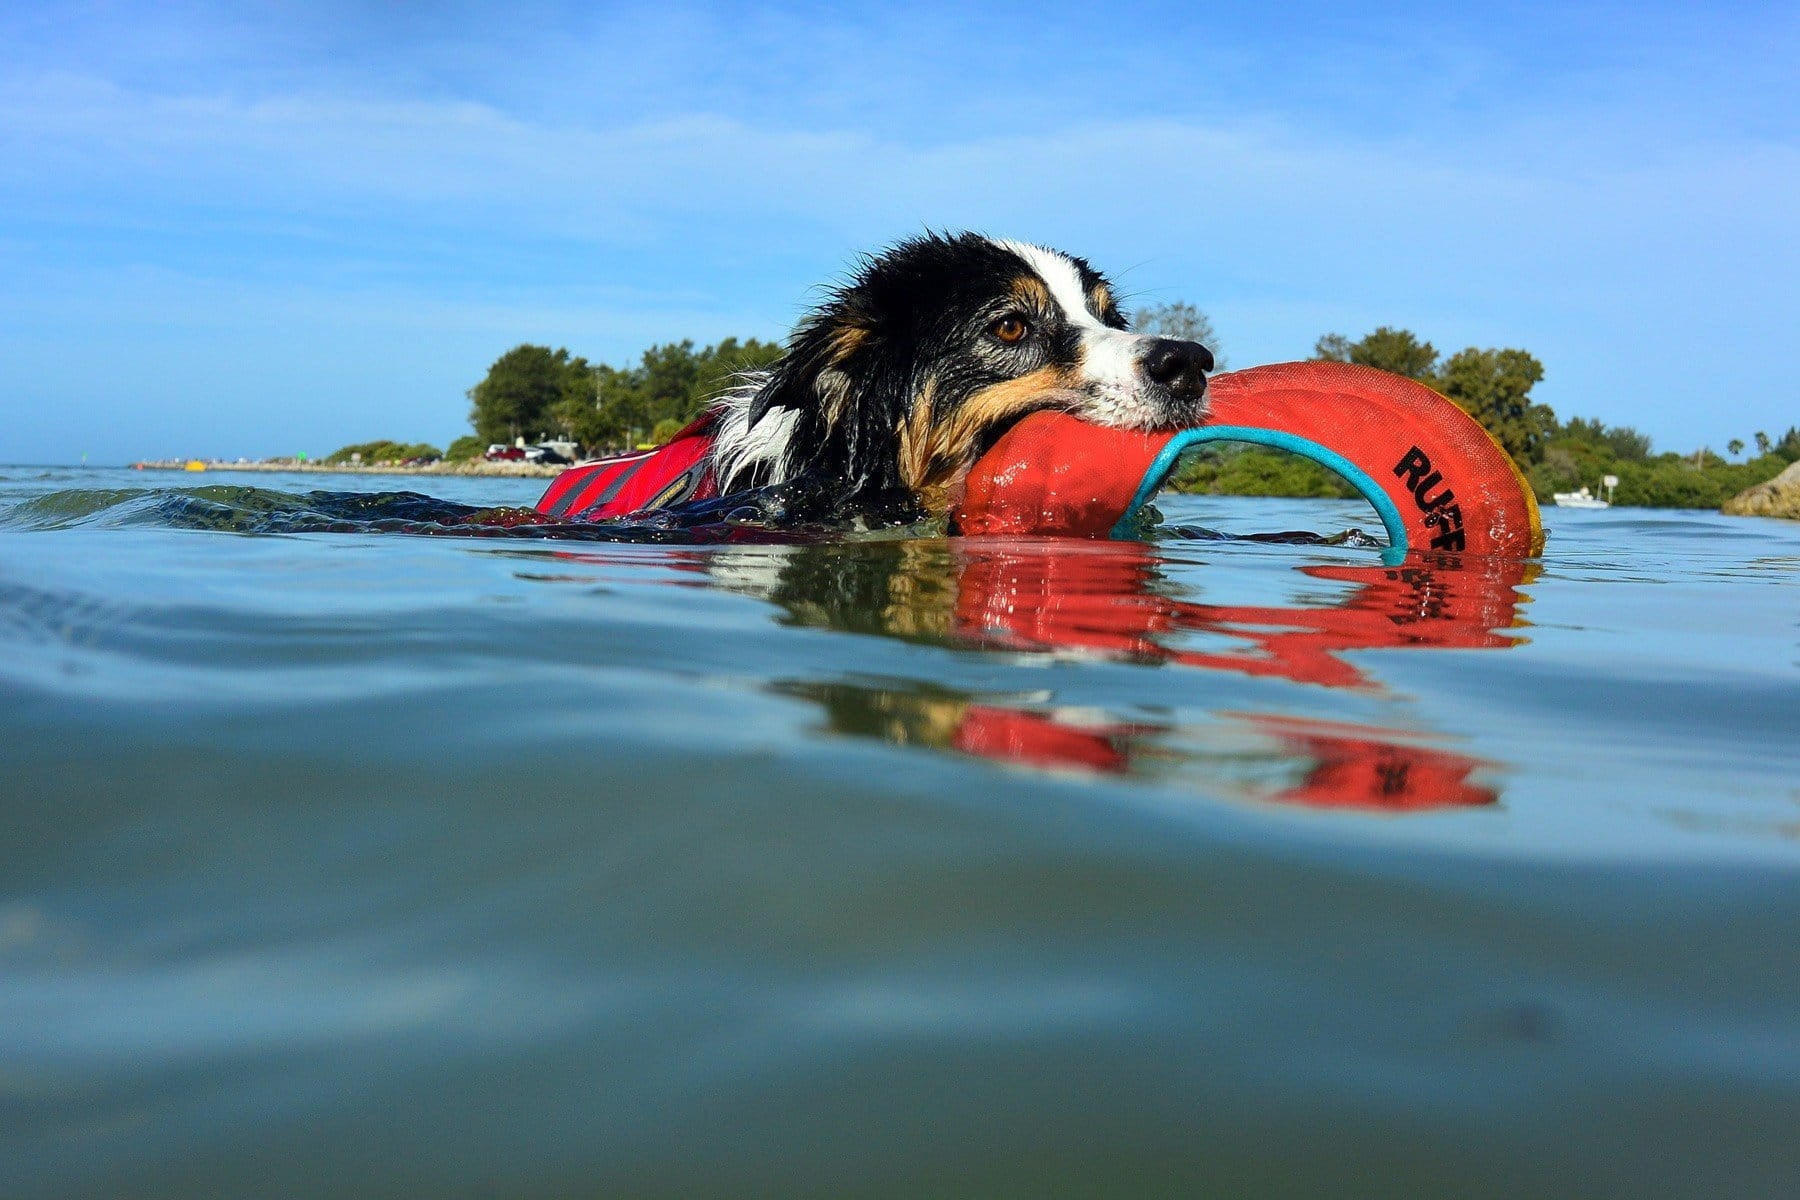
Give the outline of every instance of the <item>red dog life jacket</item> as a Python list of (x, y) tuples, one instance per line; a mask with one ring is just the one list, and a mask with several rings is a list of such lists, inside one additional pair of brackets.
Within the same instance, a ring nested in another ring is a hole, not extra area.
[(555, 478), (535, 508), (562, 523), (581, 523), (597, 521), (694, 500), (712, 499), (719, 494), (709, 458), (717, 416), (709, 411), (692, 422), (661, 448), (611, 457), (567, 469)]

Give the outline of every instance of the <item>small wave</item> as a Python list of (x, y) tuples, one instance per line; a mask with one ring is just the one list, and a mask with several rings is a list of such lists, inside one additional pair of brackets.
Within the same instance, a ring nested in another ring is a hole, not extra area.
[[(728, 497), (685, 504), (627, 519), (582, 523), (553, 523), (531, 508), (468, 505), (415, 492), (282, 491), (251, 486), (212, 485), (186, 488), (70, 489), (33, 497), (0, 512), (0, 528), (43, 530), (144, 526), (270, 536), (315, 533), (363, 533), (648, 544), (706, 544), (753, 541), (804, 542), (872, 537), (942, 536), (943, 521), (922, 520), (909, 503), (859, 508), (855, 513), (835, 510), (815, 496), (780, 487), (766, 487)], [(1163, 524), (1155, 513), (1135, 531), (1142, 538), (1169, 541), (1222, 541), (1381, 549), (1386, 543), (1356, 528), (1329, 534), (1301, 531), (1231, 533), (1191, 524)]]
[(850, 532), (850, 526), (787, 520), (790, 511), (774, 493), (735, 499), (733, 503), (708, 502), (647, 514), (642, 520), (573, 524), (548, 523), (534, 509), (468, 505), (413, 492), (378, 493), (323, 491), (292, 493), (247, 486), (216, 485), (190, 488), (66, 489), (25, 500), (0, 513), (0, 528), (32, 530), (141, 526), (261, 535), (312, 533), (367, 533), (602, 542), (693, 543), (769, 539), (803, 541)]
[(56, 529), (99, 523), (109, 514), (117, 514), (154, 493), (149, 489), (129, 488), (125, 489), (78, 489), (53, 492), (22, 501), (0, 512), (0, 527), (27, 529)]

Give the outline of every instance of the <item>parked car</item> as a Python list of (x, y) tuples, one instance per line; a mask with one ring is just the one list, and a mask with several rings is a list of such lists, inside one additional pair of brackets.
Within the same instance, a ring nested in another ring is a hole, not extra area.
[(551, 465), (568, 465), (573, 461), (551, 447), (540, 445), (532, 445), (524, 448), (524, 456), (526, 461)]
[(502, 444), (492, 444), (487, 449), (484, 455), (485, 461), (520, 461), (526, 459), (526, 452), (523, 448)]

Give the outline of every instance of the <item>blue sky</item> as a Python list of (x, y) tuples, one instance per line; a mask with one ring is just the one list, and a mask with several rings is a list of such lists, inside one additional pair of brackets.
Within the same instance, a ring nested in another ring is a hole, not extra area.
[(1635, 425), (1672, 450), (1800, 424), (1794, 329), (1800, 314), (1800, 7), (1788, 5), (1081, 5), (822, 6), (240, 3), (0, 3), (0, 462), (315, 453), (378, 436), (446, 442), (467, 430), (464, 392), (508, 346), (534, 340), (621, 364), (653, 341), (777, 335), (861, 252), (923, 228), (970, 228), (1059, 246), (1090, 257), (1142, 304), (1184, 298), (1209, 311), (1233, 366), (1305, 356), (1319, 334), (1402, 324), (1449, 352), (1470, 344), (1529, 348), (1547, 364), (1538, 395), (1561, 413)]

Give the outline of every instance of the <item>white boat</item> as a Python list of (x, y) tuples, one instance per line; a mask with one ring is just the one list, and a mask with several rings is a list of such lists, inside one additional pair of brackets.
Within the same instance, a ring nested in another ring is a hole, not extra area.
[(1609, 501), (1593, 496), (1588, 488), (1584, 486), (1577, 492), (1553, 493), (1553, 501), (1557, 507), (1588, 509), (1605, 509), (1610, 507)]

